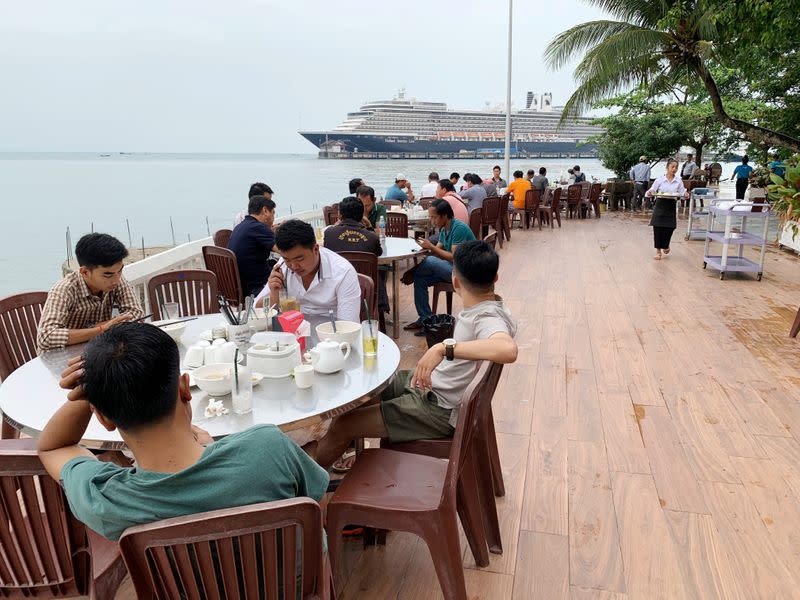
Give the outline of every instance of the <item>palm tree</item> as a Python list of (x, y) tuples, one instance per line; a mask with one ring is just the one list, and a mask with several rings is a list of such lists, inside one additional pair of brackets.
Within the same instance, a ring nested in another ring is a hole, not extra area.
[(784, 147), (800, 152), (800, 139), (731, 117), (726, 111), (715, 80), (709, 69), (709, 63), (715, 59), (714, 44), (719, 38), (714, 16), (716, 7), (706, 0), (585, 0), (611, 14), (619, 20), (599, 20), (583, 23), (559, 34), (545, 49), (545, 60), (552, 69), (560, 69), (580, 53), (584, 56), (573, 73), (579, 85), (566, 104), (562, 120), (575, 116), (590, 108), (598, 101), (639, 85), (648, 87), (652, 95), (658, 95), (680, 81), (697, 77), (707, 91), (716, 116), (724, 126), (742, 133), (752, 142), (767, 146)]

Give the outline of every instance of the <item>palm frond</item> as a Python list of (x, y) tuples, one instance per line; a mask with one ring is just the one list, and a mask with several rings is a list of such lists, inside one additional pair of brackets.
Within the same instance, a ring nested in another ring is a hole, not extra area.
[(692, 28), (695, 35), (699, 40), (714, 41), (718, 39), (718, 29), (716, 23), (716, 19), (717, 11), (708, 6), (705, 10), (697, 10), (691, 13), (691, 18)]
[(544, 54), (545, 61), (552, 70), (557, 70), (567, 64), (576, 55), (595, 46), (610, 37), (632, 29), (640, 29), (639, 27), (626, 22), (605, 20), (599, 20), (584, 23), (573, 27), (561, 33), (548, 44)]
[(644, 58), (655, 56), (661, 58), (662, 51), (671, 41), (669, 34), (638, 27), (621, 32), (609, 37), (589, 51), (575, 70), (574, 76), (579, 82), (589, 78), (602, 75), (603, 71), (610, 65), (615, 66), (622, 63), (640, 64)]
[(664, 18), (675, 0), (584, 0), (589, 4), (596, 6), (610, 13), (620, 20), (629, 22), (644, 27), (655, 27), (660, 20)]

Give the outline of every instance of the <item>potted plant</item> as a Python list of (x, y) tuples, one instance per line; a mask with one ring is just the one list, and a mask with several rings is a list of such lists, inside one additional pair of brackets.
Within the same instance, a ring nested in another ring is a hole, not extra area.
[(773, 173), (769, 176), (772, 182), (768, 187), (769, 195), (773, 208), (780, 217), (783, 225), (783, 231), (779, 242), (780, 246), (788, 246), (800, 252), (800, 247), (794, 242), (800, 230), (798, 223), (800, 219), (800, 153), (785, 161), (785, 172), (782, 177)]

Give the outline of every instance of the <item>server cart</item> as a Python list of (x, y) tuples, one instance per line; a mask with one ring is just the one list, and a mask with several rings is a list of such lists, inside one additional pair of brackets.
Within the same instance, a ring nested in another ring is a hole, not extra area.
[[(770, 212), (770, 205), (759, 203), (738, 203), (732, 204), (727, 202), (723, 204), (708, 206), (707, 225), (704, 252), (704, 269), (708, 266), (720, 272), (720, 279), (724, 279), (726, 272), (747, 272), (756, 273), (758, 281), (762, 279)], [(745, 231), (748, 220), (762, 219), (763, 224), (761, 237)], [(760, 246), (760, 257), (757, 263), (743, 256), (744, 246)], [(711, 243), (718, 243), (722, 245), (721, 255), (710, 255)], [(715, 231), (714, 226), (717, 221), (724, 223), (724, 229)], [(734, 221), (740, 221), (737, 225)]]
[(717, 190), (709, 188), (696, 188), (691, 191), (690, 196), (687, 223), (687, 230), (684, 240), (695, 239), (705, 239), (706, 230), (704, 227), (708, 213), (708, 207), (715, 202)]

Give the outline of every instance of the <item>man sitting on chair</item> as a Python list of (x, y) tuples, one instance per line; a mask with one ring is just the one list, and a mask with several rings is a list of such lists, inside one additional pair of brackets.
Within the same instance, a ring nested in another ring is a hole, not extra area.
[[(62, 483), (73, 514), (92, 529), (113, 541), (131, 526), (183, 515), (307, 495), (319, 502), (328, 487), (328, 476), (310, 457), (273, 425), (259, 425), (214, 442), (206, 432), (193, 426), (188, 374), (180, 375), (180, 358), (176, 343), (163, 330), (148, 324), (124, 323), (93, 339), (62, 375), (61, 386), (70, 390), (66, 402), (47, 423), (38, 443), (39, 457), (50, 475)], [(93, 414), (105, 429), (117, 430), (136, 458), (136, 467), (127, 468), (99, 460), (79, 444)]]
[(461, 243), (455, 251), (452, 278), (454, 290), (462, 299), (464, 308), (458, 316), (453, 338), (434, 345), (421, 358), (414, 371), (399, 371), (381, 395), (380, 403), (363, 407), (334, 419), (327, 435), (319, 441), (316, 458), (323, 467), (329, 468), (355, 437), (384, 438), (396, 443), (416, 440), (452, 437), (462, 396), (475, 373), (475, 361), (486, 360), (504, 364), (516, 362), (518, 350), (515, 340), (516, 325), (508, 309), (494, 292), (500, 258), (486, 242), (473, 240)]

